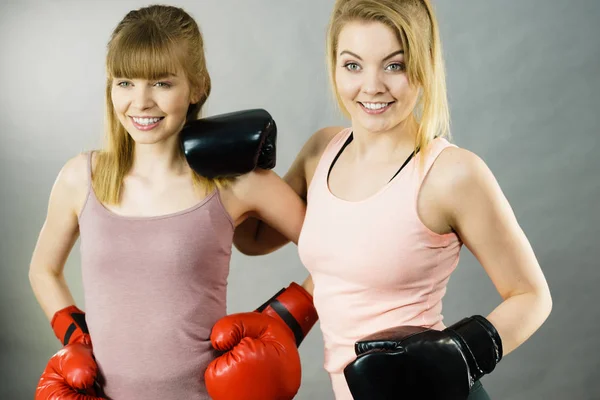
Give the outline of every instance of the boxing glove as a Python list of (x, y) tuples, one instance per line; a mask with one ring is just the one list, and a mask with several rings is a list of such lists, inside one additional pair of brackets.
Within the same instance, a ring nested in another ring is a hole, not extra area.
[(97, 370), (97, 366), (92, 354), (92, 350), (91, 346), (81, 343), (73, 343), (67, 345), (54, 355), (49, 361), (38, 383), (35, 394), (35, 400), (99, 400), (103, 398), (96, 396), (98, 390), (94, 386)]
[(93, 356), (91, 340), (85, 319), (85, 313), (75, 306), (69, 306), (56, 312), (52, 318), (51, 325), (56, 336), (65, 347), (51, 357), (39, 380), (35, 396), (36, 400), (72, 399), (89, 400), (99, 398), (95, 397), (99, 390), (96, 380), (98, 371), (97, 365)]
[(230, 178), (245, 174), (257, 168), (266, 169), (274, 168), (276, 160), (276, 142), (277, 130), (275, 122), (267, 111), (260, 109), (253, 109), (219, 115), (196, 120), (187, 123), (180, 133), (180, 142), (182, 150), (190, 167), (198, 174), (207, 178)]
[(485, 374), (492, 372), (502, 357), (502, 345), (500, 337), (493, 325), (482, 316), (471, 316), (441, 331), (412, 326), (403, 326), (380, 331), (363, 339), (355, 344), (356, 359), (345, 367), (344, 374), (350, 390), (355, 400), (373, 400), (425, 398), (433, 400), (466, 400), (473, 384)]
[(292, 399), (298, 392), (301, 380), (301, 370), (300, 359), (297, 347), (316, 322), (318, 317), (312, 301), (312, 296), (299, 285), (293, 283), (288, 287), (280, 291), (255, 311), (230, 315), (218, 321), (213, 328), (211, 335), (211, 341), (215, 349), (225, 353), (211, 362), (205, 373), (205, 381), (209, 395), (215, 400), (237, 399), (244, 400), (283, 400)]
[(51, 321), (51, 326), (56, 336), (63, 345), (64, 346), (73, 343), (78, 343), (91, 344), (88, 328), (85, 319), (85, 313), (73, 305), (71, 305), (56, 312)]
[(270, 316), (279, 319), (286, 324), (294, 336), (297, 348), (298, 347), (317, 321), (318, 317), (313, 301), (312, 295), (305, 290), (302, 286), (292, 282), (287, 288), (283, 288), (263, 304), (256, 311)]

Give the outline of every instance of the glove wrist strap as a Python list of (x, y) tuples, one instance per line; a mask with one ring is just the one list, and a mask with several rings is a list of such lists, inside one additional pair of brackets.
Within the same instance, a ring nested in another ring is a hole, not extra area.
[(449, 327), (445, 330), (455, 334), (455, 338), (459, 341), (466, 357), (473, 380), (479, 380), (483, 375), (491, 373), (502, 358), (503, 352), (501, 339), (496, 329), (488, 320), (481, 316), (477, 315), (471, 317), (465, 318)]
[(287, 288), (282, 289), (255, 311), (262, 313), (281, 319), (292, 331), (298, 347), (319, 318), (313, 304), (312, 296), (306, 290), (296, 283), (292, 282)]
[(51, 326), (56, 336), (63, 345), (76, 342), (85, 342), (89, 341), (89, 333), (85, 318), (85, 313), (73, 305), (71, 305), (56, 312), (51, 321)]

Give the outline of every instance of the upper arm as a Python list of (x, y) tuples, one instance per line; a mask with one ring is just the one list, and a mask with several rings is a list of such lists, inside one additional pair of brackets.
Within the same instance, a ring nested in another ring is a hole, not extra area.
[(234, 204), (243, 204), (241, 208), (236, 206), (235, 218), (236, 226), (233, 243), (242, 253), (250, 255), (265, 254), (273, 251), (291, 241), (297, 242), (304, 218), (307, 193), (316, 166), (325, 148), (333, 136), (344, 128), (338, 127), (323, 128), (311, 136), (299, 153), (283, 179), (271, 171), (256, 170), (237, 179), (231, 189), (234, 198), (238, 200)]
[(242, 177), (236, 184), (234, 191), (237, 197), (246, 207), (247, 212), (252, 213), (293, 242), (297, 244), (305, 213), (305, 204), (295, 191), (281, 178), (274, 171), (257, 169)]
[(444, 151), (436, 162), (438, 169), (448, 171), (437, 197), (442, 204), (442, 208), (446, 213), (450, 225), (482, 265), (503, 298), (528, 292), (549, 293), (547, 284), (529, 241), (518, 223), (513, 211), (494, 176), (485, 163), (473, 153), (459, 148), (452, 148)]
[(39, 235), (32, 257), (30, 268), (30, 273), (50, 273), (54, 275), (61, 274), (69, 254), (79, 234), (78, 225), (78, 214), (82, 199), (87, 191), (87, 157), (81, 154), (68, 161), (61, 170), (56, 179), (52, 188), (48, 204), (47, 214)]

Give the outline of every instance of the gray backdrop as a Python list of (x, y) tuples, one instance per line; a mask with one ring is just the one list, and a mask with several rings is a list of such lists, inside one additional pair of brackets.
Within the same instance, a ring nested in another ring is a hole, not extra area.
[[(436, 1), (446, 57), (454, 142), (479, 154), (494, 171), (534, 248), (551, 287), (555, 306), (549, 320), (533, 338), (504, 360), (484, 382), (493, 399), (600, 399), (598, 319), (600, 238), (598, 132), (600, 87), (599, 0), (515, 0), (493, 1), (467, 0)], [(46, 211), (49, 192), (60, 167), (73, 155), (101, 145), (105, 46), (112, 29), (128, 10), (149, 4), (144, 1), (2, 1), (0, 11), (1, 86), (0, 109), (0, 205), (0, 313), (0, 399), (30, 399), (46, 361), (59, 347), (29, 286), (27, 275), (31, 254)], [(272, 113), (280, 128), (277, 172), (283, 175), (307, 138), (319, 127), (345, 122), (336, 109), (327, 85), (324, 55), (325, 26), (334, 0), (191, 0), (172, 3), (186, 8), (198, 21), (205, 35), (208, 63), (214, 86), (205, 111), (209, 115), (262, 106)], [(258, 305), (291, 280), (301, 281), (306, 275), (292, 244), (273, 255), (251, 258), (234, 253), (230, 278), (229, 312), (244, 311)], [(466, 249), (445, 298), (445, 320), (448, 324), (470, 313), (488, 313), (501, 301), (486, 275)], [(329, 381), (322, 368), (322, 341), (318, 325), (302, 345), (303, 383), (297, 399), (332, 399)], [(78, 245), (66, 265), (66, 276), (78, 303), (83, 307)]]

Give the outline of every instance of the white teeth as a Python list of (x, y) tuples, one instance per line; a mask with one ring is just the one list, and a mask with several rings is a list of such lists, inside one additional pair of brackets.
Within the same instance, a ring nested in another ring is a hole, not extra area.
[(381, 109), (389, 105), (391, 103), (369, 103), (361, 102), (362, 105), (366, 108), (372, 110), (376, 110)]
[(159, 121), (162, 118), (144, 118), (132, 117), (135, 123), (142, 125), (148, 125), (153, 124)]

